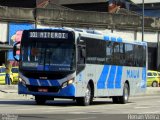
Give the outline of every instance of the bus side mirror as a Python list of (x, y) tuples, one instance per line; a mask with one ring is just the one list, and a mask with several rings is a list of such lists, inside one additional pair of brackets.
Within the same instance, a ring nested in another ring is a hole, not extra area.
[(16, 53), (17, 49), (16, 51), (17, 47), (18, 46), (13, 46), (13, 56), (16, 56)]
[(17, 55), (17, 51), (21, 50), (20, 49), (20, 46), (17, 45), (20, 45), (20, 42), (18, 42), (14, 44), (13, 49), (13, 56), (16, 61), (20, 61), (19, 55)]

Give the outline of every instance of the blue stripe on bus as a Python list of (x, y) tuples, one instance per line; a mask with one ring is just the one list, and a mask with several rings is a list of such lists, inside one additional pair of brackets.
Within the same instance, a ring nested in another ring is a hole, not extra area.
[(112, 41), (116, 42), (116, 38), (115, 37), (111, 37), (111, 41)]
[(40, 84), (40, 86), (49, 86), (49, 84), (47, 80), (38, 80)]
[(146, 68), (143, 68), (142, 71), (142, 75), (141, 88), (146, 88)]
[(105, 83), (108, 73), (109, 69), (109, 65), (104, 65), (103, 69), (97, 84), (97, 89), (104, 89), (105, 87)]
[[(30, 85), (35, 85), (35, 86), (50, 86), (51, 83), (51, 86), (60, 86), (60, 85), (59, 83), (58, 80), (48, 80), (48, 81), (47, 80), (29, 79)], [(39, 81), (39, 84), (38, 84)], [(49, 81), (49, 83), (48, 82)], [(50, 83), (50, 84), (49, 83)], [(40, 84), (40, 85), (39, 85)]]
[(117, 42), (122, 42), (122, 38), (118, 37), (120, 38), (117, 38)]
[(115, 88), (121, 88), (121, 84), (122, 74), (122, 67), (120, 66), (118, 66), (117, 71), (117, 73), (115, 81)]
[(50, 82), (52, 86), (60, 86), (60, 82), (59, 84), (58, 80), (49, 80), (49, 82)]
[(109, 36), (104, 36), (104, 40), (109, 40)]
[(35, 79), (30, 78), (29, 81), (30, 85), (34, 85), (32, 86), (36, 85), (34, 86), (39, 86), (37, 80)]
[(116, 66), (111, 66), (111, 68), (109, 76), (107, 83), (107, 88), (112, 89), (114, 88), (114, 79), (116, 71)]

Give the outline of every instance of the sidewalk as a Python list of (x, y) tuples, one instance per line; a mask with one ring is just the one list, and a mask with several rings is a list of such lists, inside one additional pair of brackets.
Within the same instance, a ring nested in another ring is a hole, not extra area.
[(156, 94), (154, 95), (159, 94), (160, 96), (160, 87), (147, 87), (146, 95), (151, 95)]
[[(0, 99), (31, 99), (35, 98), (31, 95), (19, 95), (18, 92), (18, 86), (16, 85), (0, 85)], [(142, 95), (150, 96), (148, 95), (158, 95), (159, 94), (160, 96), (160, 87), (147, 87), (146, 93)]]
[(35, 98), (31, 95), (19, 95), (18, 92), (18, 86), (16, 85), (0, 85), (0, 99), (31, 99)]

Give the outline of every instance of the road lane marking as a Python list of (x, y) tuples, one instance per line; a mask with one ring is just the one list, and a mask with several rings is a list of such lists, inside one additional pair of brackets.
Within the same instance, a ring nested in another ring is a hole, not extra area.
[(94, 119), (98, 119), (95, 117), (86, 117), (84, 118), (79, 118), (67, 119), (64, 120), (81, 120)]
[(30, 109), (35, 110), (49, 110), (47, 109), (54, 110), (64, 110), (61, 108), (50, 108), (44, 107), (46, 108), (27, 108), (15, 109), (16, 110), (32, 110)]
[(75, 112), (69, 112), (69, 114), (84, 114), (87, 113), (82, 111), (81, 113), (81, 111), (77, 112), (79, 111)]
[(134, 109), (142, 109), (151, 108), (149, 107), (143, 107), (139, 106), (141, 107), (134, 107)]
[(158, 111), (154, 111), (150, 112), (143, 112), (143, 114), (155, 114), (160, 112)]

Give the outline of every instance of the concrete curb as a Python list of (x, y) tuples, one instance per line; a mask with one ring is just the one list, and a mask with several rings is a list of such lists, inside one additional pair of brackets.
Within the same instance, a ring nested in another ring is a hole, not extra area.
[[(34, 99), (34, 96), (30, 95), (19, 95), (18, 92), (18, 86), (16, 85), (0, 85), (0, 99)], [(136, 96), (145, 96), (156, 95), (160, 94), (160, 87), (147, 87), (146, 93), (145, 94), (135, 95)]]

